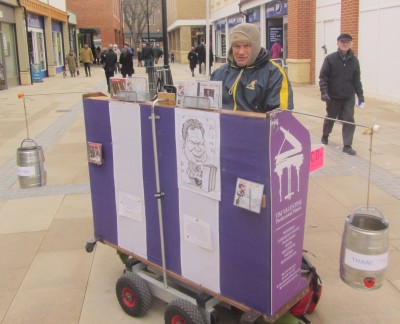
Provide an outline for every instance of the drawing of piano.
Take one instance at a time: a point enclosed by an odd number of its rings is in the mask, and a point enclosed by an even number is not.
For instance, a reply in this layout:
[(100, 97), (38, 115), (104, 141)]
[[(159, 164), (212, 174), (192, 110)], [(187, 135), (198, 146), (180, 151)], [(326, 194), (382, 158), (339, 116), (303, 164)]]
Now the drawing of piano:
[[(287, 192), (283, 199), (290, 200), (294, 193), (292, 190), (292, 168), (295, 168), (297, 173), (297, 191), (299, 191), (300, 185), (300, 181), (299, 174), (300, 168), (303, 163), (304, 159), (304, 155), (302, 152), (302, 144), (287, 130), (280, 126), (279, 129), (284, 135), (284, 139), (278, 153), (275, 157), (275, 168), (274, 170), (277, 174), (279, 178), (279, 189), (280, 201), (282, 201), (282, 180), (285, 170), (287, 170)], [(292, 148), (282, 152), (284, 145), (286, 149), (287, 147), (286, 142), (288, 142)]]

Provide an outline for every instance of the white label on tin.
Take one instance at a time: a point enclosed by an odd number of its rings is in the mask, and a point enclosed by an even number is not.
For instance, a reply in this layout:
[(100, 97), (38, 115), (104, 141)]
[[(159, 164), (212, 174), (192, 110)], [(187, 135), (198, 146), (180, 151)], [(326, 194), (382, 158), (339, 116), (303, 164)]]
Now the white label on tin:
[(377, 271), (382, 270), (386, 268), (388, 263), (388, 252), (380, 255), (368, 255), (360, 254), (356, 252), (346, 249), (345, 252), (345, 261), (344, 259), (345, 264), (355, 269), (366, 271)]
[(18, 176), (35, 176), (36, 174), (36, 167), (34, 166), (27, 167), (17, 166), (17, 172)]

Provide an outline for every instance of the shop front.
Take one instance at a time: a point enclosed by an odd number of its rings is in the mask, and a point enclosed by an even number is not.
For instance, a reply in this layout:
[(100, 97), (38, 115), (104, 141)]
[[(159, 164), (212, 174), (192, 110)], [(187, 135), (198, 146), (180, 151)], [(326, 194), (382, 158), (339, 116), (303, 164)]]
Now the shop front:
[(288, 49), (287, 36), (288, 25), (287, 21), (288, 9), (288, 5), (287, 0), (279, 0), (266, 3), (265, 7), (266, 27), (266, 47), (270, 51), (275, 41), (279, 41), (283, 51), (282, 56), (284, 61), (287, 57), (287, 47)]
[(214, 54), (215, 54), (216, 62), (226, 62), (226, 26), (225, 19), (223, 20), (217, 21), (215, 25), (215, 46), (214, 44), (215, 49)]
[(65, 56), (63, 50), (62, 24), (61, 22), (56, 21), (52, 21), (52, 40), (53, 48), (54, 60), (54, 64), (56, 69), (56, 73), (59, 73), (63, 71), (64, 63), (64, 58)]
[(14, 8), (13, 8), (0, 4), (0, 90), (6, 89), (10, 86), (15, 86), (19, 84), (18, 62), (16, 52), (16, 42), (15, 21), (15, 17)]
[(41, 68), (42, 76), (48, 76), (46, 54), (45, 46), (44, 27), (44, 17), (30, 13), (28, 13), (27, 16), (28, 35), (27, 36), (28, 40), (29, 62), (35, 69)]

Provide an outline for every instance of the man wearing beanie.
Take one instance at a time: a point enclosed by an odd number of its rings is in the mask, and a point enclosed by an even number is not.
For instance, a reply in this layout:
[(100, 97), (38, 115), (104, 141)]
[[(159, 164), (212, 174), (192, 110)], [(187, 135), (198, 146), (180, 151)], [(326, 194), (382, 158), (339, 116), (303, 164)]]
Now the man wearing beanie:
[(268, 51), (260, 46), (260, 41), (261, 37), (259, 28), (255, 25), (248, 23), (243, 23), (234, 27), (230, 34), (230, 48), (228, 54), (228, 62), (212, 73), (211, 80), (219, 81), (223, 82), (223, 95), (222, 100), (223, 108), (236, 110), (258, 112), (265, 112), (270, 111), (276, 108), (289, 109), (293, 109), (293, 95), (290, 83), (285, 72), (280, 66), (270, 59)]
[[(326, 145), (328, 144), (328, 138), (333, 128), (335, 118), (348, 122), (354, 123), (355, 93), (358, 98), (357, 106), (364, 107), (364, 100), (362, 84), (360, 78), (360, 67), (359, 62), (351, 48), (352, 44), (352, 35), (343, 32), (337, 39), (338, 50), (326, 56), (321, 69), (319, 78), (319, 82), (321, 94), (321, 100), (326, 101), (326, 109), (327, 113), (326, 117), (331, 118), (324, 120), (321, 142)], [(342, 130), (343, 148), (343, 152), (352, 155), (356, 155), (356, 151), (352, 147), (353, 137), (355, 129), (355, 125), (343, 123)]]

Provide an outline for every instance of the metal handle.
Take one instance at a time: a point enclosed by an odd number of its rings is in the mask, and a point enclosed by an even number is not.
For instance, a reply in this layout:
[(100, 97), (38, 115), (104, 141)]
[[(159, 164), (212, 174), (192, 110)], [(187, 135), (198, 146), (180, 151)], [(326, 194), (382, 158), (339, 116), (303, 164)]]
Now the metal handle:
[(381, 218), (383, 224), (387, 224), (388, 223), (384, 217), (382, 213), (378, 208), (374, 207), (367, 207), (363, 206), (358, 208), (349, 216), (349, 223), (352, 223), (352, 221), (356, 213), (360, 211), (371, 211), (375, 212), (374, 216), (377, 216)]
[(20, 147), (23, 147), (24, 143), (29, 142), (33, 143), (31, 142), (33, 142), (35, 147), (38, 147), (37, 143), (32, 139), (28, 138), (24, 138), (26, 139), (22, 140)]

